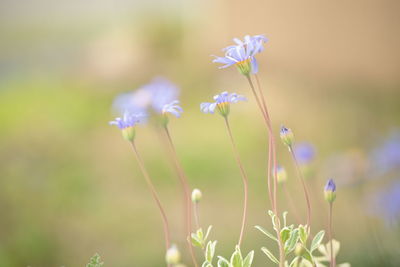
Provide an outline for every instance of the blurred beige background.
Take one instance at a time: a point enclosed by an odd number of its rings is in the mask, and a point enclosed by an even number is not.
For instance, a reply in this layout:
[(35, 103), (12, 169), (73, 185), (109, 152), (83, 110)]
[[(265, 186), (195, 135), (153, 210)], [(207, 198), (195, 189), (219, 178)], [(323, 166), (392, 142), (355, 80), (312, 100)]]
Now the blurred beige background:
[[(113, 117), (110, 106), (116, 94), (140, 87), (156, 75), (163, 75), (180, 86), (184, 116), (171, 124), (171, 131), (192, 186), (203, 190), (204, 198), (201, 208), (201, 220), (204, 225), (214, 224), (213, 237), (219, 240), (218, 254), (227, 256), (233, 248), (239, 226), (242, 196), (241, 184), (221, 119), (199, 113), (199, 104), (222, 90), (235, 91), (249, 96), (249, 102), (233, 107), (232, 127), (251, 178), (250, 216), (244, 246), (245, 250), (256, 249), (255, 266), (271, 266), (259, 248), (270, 243), (251, 227), (256, 224), (268, 225), (265, 177), (266, 139), (261, 120), (245, 80), (234, 69), (218, 70), (210, 55), (222, 55), (221, 49), (231, 43), (231, 39), (249, 34), (265, 34), (269, 39), (264, 52), (259, 55), (260, 75), (270, 107), (276, 133), (282, 122), (293, 129), (297, 140), (313, 142), (318, 153), (312, 167), (315, 174), (310, 183), (313, 193), (315, 231), (326, 226), (326, 206), (322, 199), (322, 187), (329, 175), (335, 174), (338, 181), (338, 197), (335, 220), (335, 236), (343, 243), (339, 261), (349, 261), (355, 266), (398, 266), (398, 226), (387, 225), (382, 219), (368, 213), (368, 197), (399, 180), (399, 169), (378, 179), (369, 172), (369, 153), (400, 125), (400, 66), (399, 2), (394, 0), (316, 1), (127, 1), (123, 0), (105, 1), (4, 1), (0, 5), (0, 212), (0, 266), (84, 266), (91, 255), (98, 251), (108, 266), (163, 266), (163, 247), (159, 217), (128, 146), (121, 138), (117, 130), (106, 125)], [(166, 203), (177, 243), (182, 247), (180, 191), (154, 127), (148, 126), (138, 130), (139, 147)], [(303, 201), (287, 152), (279, 145), (279, 160), (289, 171), (290, 189), (299, 204)], [(282, 208), (288, 208), (282, 194)]]

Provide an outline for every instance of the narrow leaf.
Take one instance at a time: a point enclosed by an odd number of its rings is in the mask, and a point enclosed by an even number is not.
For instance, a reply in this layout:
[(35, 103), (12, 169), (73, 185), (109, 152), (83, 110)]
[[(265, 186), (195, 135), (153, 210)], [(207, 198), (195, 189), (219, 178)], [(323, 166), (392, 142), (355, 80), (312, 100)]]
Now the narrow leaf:
[(231, 267), (229, 261), (224, 258), (220, 256), (218, 256), (218, 267)]
[(254, 251), (250, 251), (252, 252), (249, 252), (247, 256), (245, 258), (243, 262), (243, 267), (251, 267), (252, 261), (253, 263)]
[(279, 261), (278, 260), (267, 248), (263, 247), (261, 249), (268, 257), (271, 261), (279, 265)]
[(255, 228), (262, 232), (265, 235), (273, 240), (276, 240), (274, 241), (278, 242), (277, 238), (272, 234), (269, 232), (264, 228), (260, 226), (255, 226)]
[(311, 246), (311, 250), (310, 248), (311, 253), (316, 249), (318, 248), (322, 241), (325, 233), (326, 232), (322, 230), (316, 234), (312, 241)]
[(280, 233), (283, 244), (284, 243), (289, 239), (291, 232), (292, 231), (288, 228), (286, 227), (282, 229)]
[(299, 233), (298, 229), (294, 229), (291, 233), (290, 238), (286, 241), (284, 246), (285, 248), (285, 252), (288, 253), (289, 253), (294, 250), (295, 247), (298, 241), (299, 237)]

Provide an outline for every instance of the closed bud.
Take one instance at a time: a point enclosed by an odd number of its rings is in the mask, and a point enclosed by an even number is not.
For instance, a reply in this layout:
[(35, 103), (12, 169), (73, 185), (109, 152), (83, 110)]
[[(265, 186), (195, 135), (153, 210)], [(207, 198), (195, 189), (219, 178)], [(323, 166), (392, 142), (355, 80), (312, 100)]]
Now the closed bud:
[(294, 135), (291, 129), (287, 128), (284, 126), (282, 126), (280, 132), (280, 136), (282, 141), (286, 146), (291, 147), (294, 143)]
[(298, 243), (297, 242), (295, 249), (295, 255), (300, 257), (301, 256), (304, 254), (305, 250), (302, 244)]
[(333, 203), (336, 198), (336, 185), (333, 179), (329, 179), (324, 189), (324, 194), (325, 200), (329, 202), (329, 203)]
[(191, 198), (193, 203), (197, 203), (201, 200), (202, 196), (202, 192), (198, 189), (194, 189), (192, 192)]
[(167, 264), (179, 264), (181, 257), (180, 253), (176, 245), (173, 245), (167, 250), (166, 255), (166, 260)]

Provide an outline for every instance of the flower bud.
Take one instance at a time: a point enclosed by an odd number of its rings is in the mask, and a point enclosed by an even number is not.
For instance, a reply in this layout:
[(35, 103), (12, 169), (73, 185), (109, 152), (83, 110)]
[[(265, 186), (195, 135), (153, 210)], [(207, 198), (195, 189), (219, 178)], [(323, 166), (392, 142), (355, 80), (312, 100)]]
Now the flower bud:
[(301, 256), (304, 254), (305, 250), (302, 244), (298, 243), (297, 242), (295, 249), (295, 255), (300, 257)]
[(277, 168), (277, 179), (278, 183), (282, 183), (286, 182), (287, 178), (287, 173), (285, 169), (283, 167), (279, 166)]
[(287, 128), (284, 126), (281, 127), (280, 136), (282, 141), (286, 146), (291, 147), (293, 145), (294, 141), (294, 135), (291, 129)]
[(167, 250), (166, 255), (166, 260), (167, 264), (178, 264), (180, 262), (181, 256), (179, 251), (175, 244), (173, 245)]
[(324, 189), (324, 194), (325, 200), (329, 202), (329, 203), (333, 203), (336, 197), (336, 185), (333, 179), (329, 179)]
[(132, 142), (134, 140), (135, 136), (135, 128), (132, 126), (124, 128), (123, 127), (122, 132), (123, 138), (128, 141)]
[(194, 189), (192, 192), (191, 198), (193, 203), (197, 203), (201, 200), (202, 196), (202, 192), (198, 189)]

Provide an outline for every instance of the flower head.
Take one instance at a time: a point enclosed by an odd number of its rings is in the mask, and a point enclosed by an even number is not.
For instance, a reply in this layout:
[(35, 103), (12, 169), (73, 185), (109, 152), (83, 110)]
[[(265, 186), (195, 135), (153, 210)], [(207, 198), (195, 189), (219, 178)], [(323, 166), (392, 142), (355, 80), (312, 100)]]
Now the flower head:
[(280, 135), (281, 139), (284, 144), (290, 148), (293, 145), (294, 141), (294, 135), (291, 129), (289, 128), (284, 127), (286, 126), (281, 126)]
[(214, 98), (215, 102), (209, 103), (211, 102), (205, 102), (201, 103), (200, 108), (203, 113), (209, 113), (214, 114), (215, 109), (217, 108), (221, 115), (225, 117), (229, 115), (230, 109), (230, 103), (236, 103), (240, 101), (245, 101), (247, 100), (244, 96), (233, 93), (229, 94), (229, 93), (225, 91), (218, 95), (215, 95)]
[(333, 179), (329, 179), (326, 184), (324, 190), (324, 195), (327, 202), (331, 203), (335, 200), (336, 196), (336, 185)]
[(178, 118), (180, 117), (183, 110), (179, 105), (179, 101), (177, 100), (175, 100), (170, 103), (164, 105), (162, 109), (160, 120), (161, 124), (165, 127), (166, 127), (169, 121), (168, 113), (172, 114), (176, 117)]
[(174, 116), (178, 118), (180, 117), (183, 110), (179, 105), (180, 102), (177, 100), (175, 100), (170, 103), (164, 105), (162, 109), (162, 114), (165, 114), (170, 113), (174, 115)]
[(285, 169), (281, 166), (277, 166), (277, 179), (278, 183), (283, 183), (287, 181), (287, 173)]
[(387, 226), (397, 225), (400, 220), (400, 181), (393, 181), (387, 185), (383, 188), (373, 194), (368, 196), (367, 202), (369, 210), (368, 211), (374, 215), (378, 216), (386, 222)]
[(215, 63), (220, 63), (224, 65), (218, 68), (226, 68), (230, 66), (235, 65), (238, 69), (240, 73), (247, 76), (251, 73), (256, 74), (258, 71), (258, 65), (256, 60), (255, 55), (263, 50), (263, 44), (267, 41), (266, 37), (262, 35), (258, 35), (252, 36), (246, 35), (243, 41), (237, 38), (233, 39), (236, 44), (227, 47), (222, 50), (226, 52), (224, 57), (217, 57), (212, 61)]
[(116, 97), (113, 103), (113, 108), (119, 112), (122, 113), (126, 111), (146, 113), (150, 111), (154, 111), (160, 114), (164, 106), (169, 103), (178, 98), (179, 93), (179, 89), (172, 83), (166, 79), (161, 77), (155, 77), (151, 82), (132, 92), (125, 93), (120, 95)]
[(296, 158), (300, 164), (307, 164), (311, 162), (314, 159), (315, 155), (315, 150), (314, 146), (310, 143), (306, 142), (302, 142), (302, 143), (295, 144), (293, 147), (293, 151), (296, 157)]
[(111, 125), (115, 125), (120, 129), (122, 130), (122, 134), (125, 139), (132, 142), (135, 136), (135, 129), (134, 127), (135, 125), (144, 121), (146, 116), (142, 113), (134, 113), (127, 111), (125, 111), (122, 117), (117, 117), (114, 121), (110, 121), (109, 124)]

